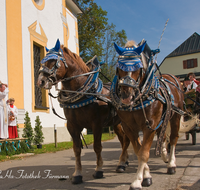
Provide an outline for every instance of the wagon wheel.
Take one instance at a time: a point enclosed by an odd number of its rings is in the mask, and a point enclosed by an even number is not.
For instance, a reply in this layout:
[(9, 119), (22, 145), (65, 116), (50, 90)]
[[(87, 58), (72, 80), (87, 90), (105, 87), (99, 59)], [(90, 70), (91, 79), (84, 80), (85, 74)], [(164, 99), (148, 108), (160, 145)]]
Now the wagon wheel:
[(192, 145), (195, 145), (196, 143), (196, 131), (192, 131), (191, 136), (192, 134)]
[(185, 135), (186, 140), (189, 140), (189, 132), (186, 132)]

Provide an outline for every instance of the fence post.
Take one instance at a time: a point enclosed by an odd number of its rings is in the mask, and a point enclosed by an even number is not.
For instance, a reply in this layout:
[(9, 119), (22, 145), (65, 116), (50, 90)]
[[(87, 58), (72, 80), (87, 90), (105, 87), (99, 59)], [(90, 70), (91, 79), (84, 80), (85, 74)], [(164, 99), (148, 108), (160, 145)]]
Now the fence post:
[(57, 131), (56, 124), (54, 124), (54, 134), (55, 146), (57, 149)]

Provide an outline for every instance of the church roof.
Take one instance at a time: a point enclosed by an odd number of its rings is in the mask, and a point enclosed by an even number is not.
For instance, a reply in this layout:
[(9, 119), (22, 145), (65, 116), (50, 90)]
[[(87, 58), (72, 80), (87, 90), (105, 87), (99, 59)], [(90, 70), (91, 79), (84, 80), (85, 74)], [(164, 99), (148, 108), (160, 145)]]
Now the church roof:
[(194, 33), (186, 40), (178, 47), (166, 57), (166, 58), (178, 56), (189, 54), (200, 52), (200, 36), (199, 34), (195, 32), (196, 33)]

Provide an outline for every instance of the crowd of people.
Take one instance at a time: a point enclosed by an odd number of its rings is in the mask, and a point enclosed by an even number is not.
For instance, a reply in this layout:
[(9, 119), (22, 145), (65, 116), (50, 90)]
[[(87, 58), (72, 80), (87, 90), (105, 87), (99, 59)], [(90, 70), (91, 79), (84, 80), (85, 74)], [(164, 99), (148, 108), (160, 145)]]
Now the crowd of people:
[(15, 138), (19, 137), (18, 136), (17, 129), (17, 123), (16, 119), (18, 114), (18, 110), (16, 106), (14, 105), (15, 99), (13, 98), (11, 98), (6, 101), (7, 96), (9, 91), (8, 89), (8, 85), (3, 83), (0, 80), (0, 139)]

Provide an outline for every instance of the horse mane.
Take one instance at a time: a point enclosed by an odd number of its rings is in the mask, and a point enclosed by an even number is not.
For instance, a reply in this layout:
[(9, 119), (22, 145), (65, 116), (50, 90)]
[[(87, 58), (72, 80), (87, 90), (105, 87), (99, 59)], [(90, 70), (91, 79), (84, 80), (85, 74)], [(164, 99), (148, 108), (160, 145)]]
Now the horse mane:
[(75, 53), (71, 52), (67, 47), (64, 47), (64, 45), (61, 45), (61, 49), (63, 49), (63, 51), (71, 57), (83, 70), (83, 71), (88, 72), (90, 71), (89, 67), (87, 66), (80, 56), (79, 56)]
[[(131, 40), (129, 41), (127, 41), (126, 45), (125, 43), (125, 47), (138, 47), (138, 46), (135, 41)], [(147, 59), (146, 61), (145, 57), (143, 53), (141, 53), (141, 58), (145, 71), (147, 68), (147, 64), (148, 66)], [(144, 41), (143, 39), (143, 43), (139, 44), (141, 45), (145, 42)]]
[(135, 41), (131, 40), (129, 41), (127, 41), (126, 45), (125, 43), (125, 47), (137, 47), (137, 45)]

